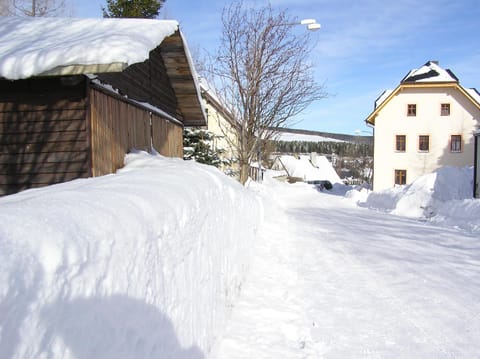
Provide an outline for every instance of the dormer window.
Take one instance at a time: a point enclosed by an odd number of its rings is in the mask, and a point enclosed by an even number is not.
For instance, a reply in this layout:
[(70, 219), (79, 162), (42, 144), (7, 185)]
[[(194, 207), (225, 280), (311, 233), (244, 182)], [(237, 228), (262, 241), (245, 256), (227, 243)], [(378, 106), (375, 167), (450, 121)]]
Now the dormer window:
[(448, 103), (442, 103), (441, 106), (441, 116), (449, 116), (450, 114), (450, 104)]
[(407, 116), (416, 116), (416, 104), (408, 104), (407, 107)]

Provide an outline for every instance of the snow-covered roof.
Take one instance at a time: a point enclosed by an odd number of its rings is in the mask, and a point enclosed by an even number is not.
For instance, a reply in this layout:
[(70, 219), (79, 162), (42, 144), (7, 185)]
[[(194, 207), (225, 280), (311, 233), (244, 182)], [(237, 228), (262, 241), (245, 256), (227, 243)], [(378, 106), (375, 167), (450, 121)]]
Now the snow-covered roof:
[(91, 69), (100, 69), (104, 71), (120, 71), (131, 64), (141, 62), (148, 59), (150, 51), (160, 45), (165, 38), (175, 33), (179, 27), (178, 22), (173, 20), (125, 19), (93, 19), (0, 17), (0, 27), (2, 31), (0, 46), (0, 77), (15, 80), (45, 74), (60, 67), (71, 66), (86, 66), (85, 72), (97, 72)]
[(414, 69), (409, 72), (404, 78), (402, 82), (441, 82), (458, 82), (458, 78), (454, 75), (452, 71), (448, 69), (444, 69), (439, 66), (438, 62), (434, 61), (429, 61), (418, 69)]
[(375, 102), (375, 108), (376, 108), (384, 102), (386, 98), (388, 98), (393, 91), (394, 90), (389, 89), (387, 90), (386, 90), (379, 96)]
[(465, 89), (472, 98), (480, 104), (480, 95), (478, 91), (474, 88), (468, 88), (466, 89)]
[(309, 155), (302, 155), (298, 157), (288, 155), (282, 155), (276, 159), (281, 162), (277, 169), (284, 169), (288, 172), (288, 176), (301, 178), (305, 181), (328, 180), (332, 183), (341, 183), (341, 179), (335, 171), (332, 165), (325, 156), (316, 156), (314, 165), (312, 162)]
[(417, 83), (421, 86), (428, 86), (429, 83), (432, 86), (442, 86), (455, 87), (470, 99), (474, 105), (480, 108), (480, 95), (476, 89), (472, 88), (468, 89), (461, 86), (459, 80), (451, 70), (440, 67), (437, 61), (429, 61), (420, 68), (411, 70), (401, 81), (399, 85), (393, 90), (385, 90), (375, 101), (374, 109), (366, 119), (365, 122), (371, 125), (375, 125), (375, 118), (378, 113), (402, 88), (407, 87), (416, 86)]

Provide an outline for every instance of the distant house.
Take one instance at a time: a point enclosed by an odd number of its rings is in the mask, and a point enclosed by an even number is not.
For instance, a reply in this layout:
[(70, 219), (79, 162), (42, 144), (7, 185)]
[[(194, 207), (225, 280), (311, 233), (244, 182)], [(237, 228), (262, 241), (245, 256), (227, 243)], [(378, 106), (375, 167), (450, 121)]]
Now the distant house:
[(289, 181), (293, 182), (300, 181), (310, 183), (314, 183), (320, 181), (327, 181), (333, 184), (342, 182), (332, 165), (325, 156), (320, 156), (315, 153), (311, 153), (310, 155), (301, 155), (297, 156), (287, 155), (276, 156), (272, 164), (272, 170), (285, 171), (285, 172)]
[(472, 166), (474, 162), (474, 131), (480, 127), (480, 94), (474, 89), (467, 89), (461, 86), (458, 79), (452, 71), (441, 68), (436, 61), (429, 61), (423, 66), (408, 73), (394, 90), (387, 90), (376, 100), (374, 111), (366, 118), (366, 123), (374, 127), (374, 170), (373, 189), (380, 190), (410, 183), (420, 176), (429, 173), (443, 166)]
[(112, 173), (122, 166), (125, 154), (132, 149), (155, 150), (166, 156), (183, 157), (182, 136), (183, 126), (200, 126), (206, 124), (206, 118), (194, 69), (177, 22), (139, 19), (94, 19), (18, 18), (0, 18), (2, 40), (0, 47), (0, 195), (10, 194), (29, 188), (38, 187), (70, 180)]
[(207, 128), (209, 132), (213, 133), (214, 137), (213, 150), (224, 150), (220, 157), (228, 164), (224, 164), (221, 168), (224, 172), (239, 173), (237, 147), (238, 149), (238, 132), (237, 128), (239, 125), (232, 114), (227, 108), (224, 103), (217, 94), (215, 90), (206, 80), (202, 78), (200, 84), (202, 97), (207, 114)]

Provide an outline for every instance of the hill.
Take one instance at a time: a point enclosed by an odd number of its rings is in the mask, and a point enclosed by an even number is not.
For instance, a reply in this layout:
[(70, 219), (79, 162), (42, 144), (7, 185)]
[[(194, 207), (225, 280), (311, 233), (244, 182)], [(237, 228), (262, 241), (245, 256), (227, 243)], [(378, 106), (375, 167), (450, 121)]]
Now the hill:
[(278, 141), (291, 141), (314, 142), (338, 142), (340, 141), (353, 143), (373, 145), (373, 136), (360, 136), (316, 131), (300, 129), (284, 128), (279, 128), (276, 130), (279, 134)]

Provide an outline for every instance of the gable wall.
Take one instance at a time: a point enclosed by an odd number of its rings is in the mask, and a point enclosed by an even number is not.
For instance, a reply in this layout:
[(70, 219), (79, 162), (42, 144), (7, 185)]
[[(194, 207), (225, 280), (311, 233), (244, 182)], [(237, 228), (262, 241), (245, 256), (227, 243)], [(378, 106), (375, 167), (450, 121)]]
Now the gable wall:
[(178, 105), (176, 95), (170, 83), (165, 66), (160, 53), (160, 48), (158, 47), (151, 51), (149, 59), (142, 63), (133, 64), (120, 73), (109, 73), (99, 74), (98, 78), (102, 81), (111, 85), (123, 95), (127, 95), (129, 98), (148, 103), (166, 112), (175, 118), (181, 119), (181, 115), (178, 111)]
[[(480, 112), (459, 90), (452, 88), (435, 89), (419, 88), (407, 88), (400, 91), (379, 113), (375, 120), (374, 191), (394, 187), (394, 169), (407, 169), (407, 183), (410, 183), (420, 176), (431, 172), (442, 166), (460, 166), (473, 165), (473, 131), (480, 123)], [(462, 152), (453, 154), (450, 149), (450, 135), (462, 135)], [(430, 135), (430, 151), (421, 153), (418, 148), (418, 135)], [(396, 135), (406, 135), (406, 149), (404, 153), (395, 151), (395, 141)], [(440, 116), (440, 107), (441, 103), (449, 103), (451, 110), (450, 116)], [(406, 115), (408, 104), (417, 104), (417, 116), (411, 117)]]

